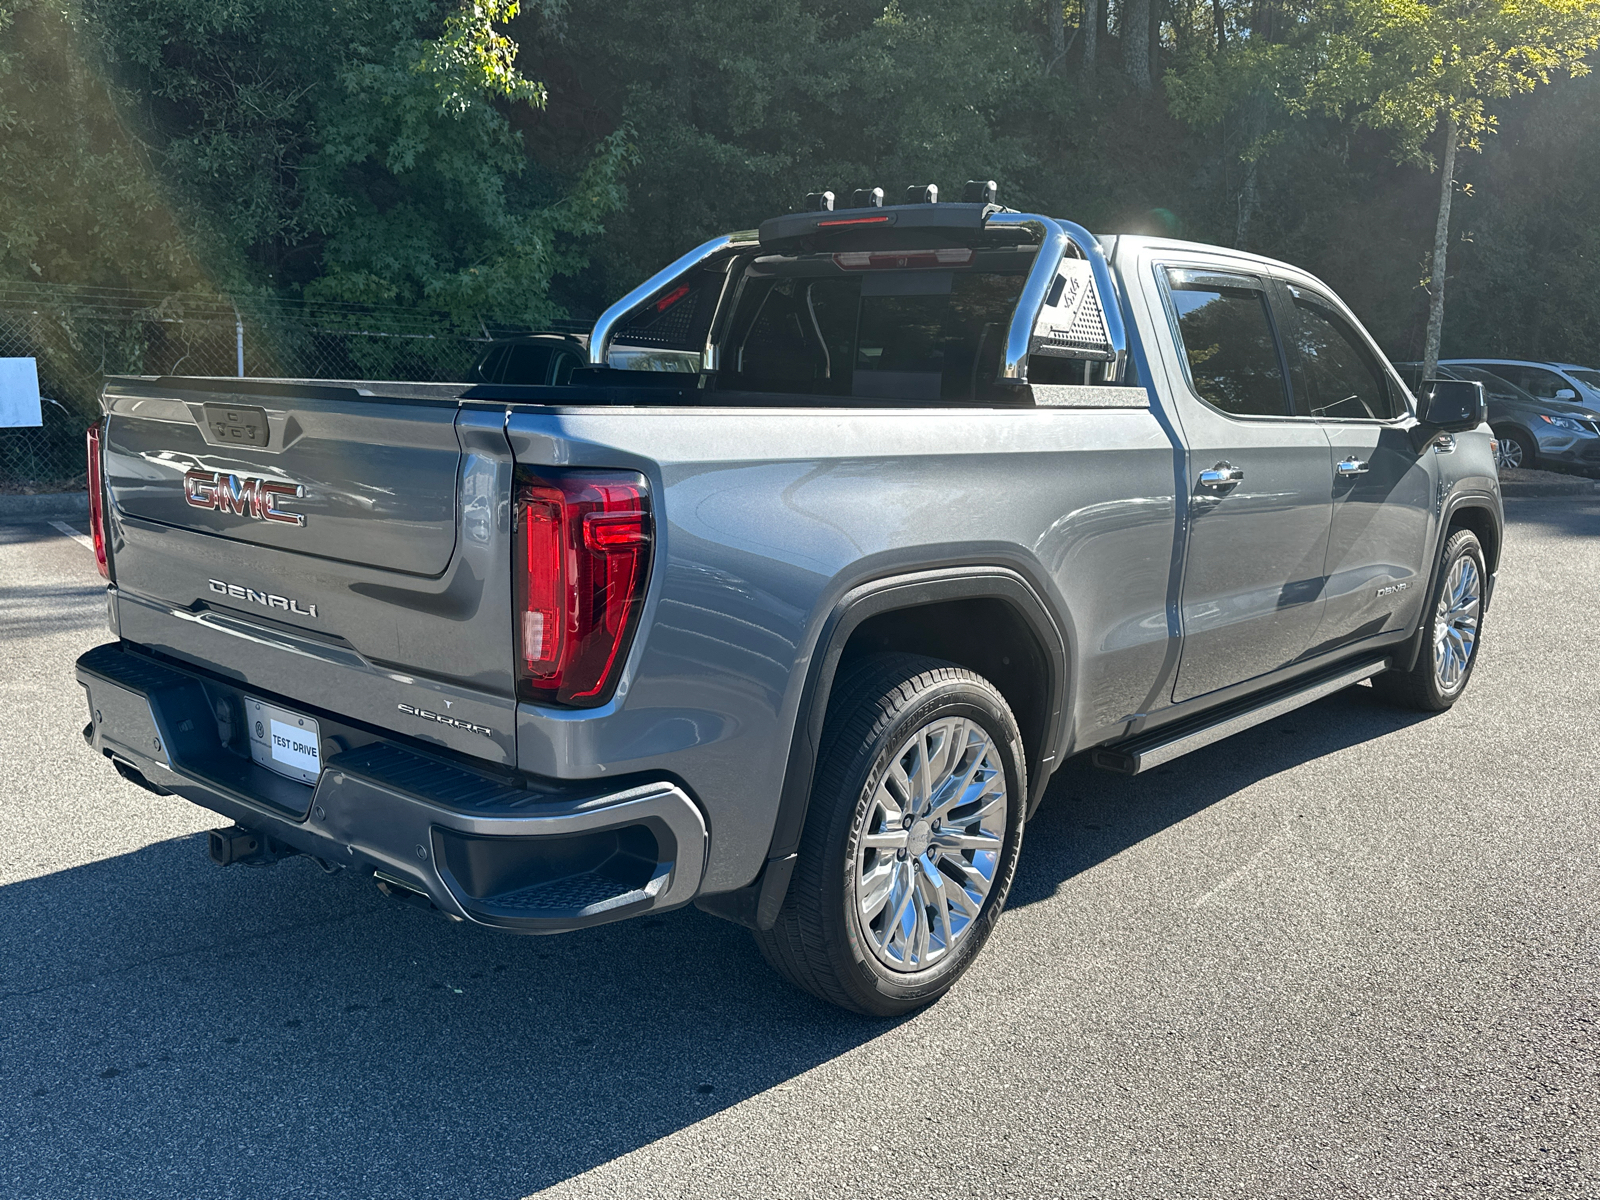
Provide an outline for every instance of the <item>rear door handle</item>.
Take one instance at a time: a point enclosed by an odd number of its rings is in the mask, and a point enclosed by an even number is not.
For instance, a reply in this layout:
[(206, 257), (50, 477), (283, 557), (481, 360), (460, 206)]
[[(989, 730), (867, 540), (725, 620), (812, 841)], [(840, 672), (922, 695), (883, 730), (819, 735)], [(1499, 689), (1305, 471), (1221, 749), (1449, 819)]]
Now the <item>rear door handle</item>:
[(1368, 473), (1369, 467), (1367, 462), (1359, 460), (1354, 455), (1336, 464), (1337, 475), (1342, 478)]
[(1205, 470), (1200, 473), (1198, 481), (1201, 487), (1217, 489), (1229, 487), (1244, 480), (1244, 471), (1226, 462), (1219, 462), (1214, 468)]

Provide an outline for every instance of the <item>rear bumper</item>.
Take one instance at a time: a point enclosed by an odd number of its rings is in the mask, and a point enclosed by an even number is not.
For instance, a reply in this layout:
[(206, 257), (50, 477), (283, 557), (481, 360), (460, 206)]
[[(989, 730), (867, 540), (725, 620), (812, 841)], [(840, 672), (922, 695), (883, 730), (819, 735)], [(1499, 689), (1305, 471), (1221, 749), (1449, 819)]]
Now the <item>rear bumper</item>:
[(359, 869), (423, 895), (448, 916), (516, 933), (555, 933), (688, 903), (703, 874), (708, 832), (698, 808), (680, 787), (665, 780), (598, 789), (593, 781), (571, 784), (474, 770), (354, 726), (306, 705), (288, 705), (320, 721), (323, 769), (314, 787), (278, 775), (250, 759), (242, 723), (243, 688), (142, 655), (124, 643), (99, 646), (78, 660), (76, 674), (88, 694), (91, 721), (83, 733), (92, 748), (169, 791), (331, 865)]

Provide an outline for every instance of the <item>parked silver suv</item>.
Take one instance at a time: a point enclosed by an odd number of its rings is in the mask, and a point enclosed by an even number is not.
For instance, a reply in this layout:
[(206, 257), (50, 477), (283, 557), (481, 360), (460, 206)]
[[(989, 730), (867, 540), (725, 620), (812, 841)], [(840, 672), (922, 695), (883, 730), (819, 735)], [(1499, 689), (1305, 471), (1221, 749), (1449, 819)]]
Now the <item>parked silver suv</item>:
[(1595, 412), (1600, 412), (1600, 371), (1576, 365), (1544, 361), (1477, 358), (1456, 358), (1441, 361), (1441, 366), (1465, 365), (1489, 371), (1515, 384), (1538, 399), (1575, 403)]
[[(1567, 467), (1589, 472), (1600, 470), (1600, 415), (1576, 403), (1558, 400), (1542, 400), (1499, 375), (1479, 367), (1456, 363), (1439, 365), (1438, 376), (1482, 383), (1487, 394), (1489, 421), (1496, 437), (1496, 459), (1499, 469)], [(1421, 363), (1396, 363), (1396, 368), (1411, 387), (1420, 387)]]

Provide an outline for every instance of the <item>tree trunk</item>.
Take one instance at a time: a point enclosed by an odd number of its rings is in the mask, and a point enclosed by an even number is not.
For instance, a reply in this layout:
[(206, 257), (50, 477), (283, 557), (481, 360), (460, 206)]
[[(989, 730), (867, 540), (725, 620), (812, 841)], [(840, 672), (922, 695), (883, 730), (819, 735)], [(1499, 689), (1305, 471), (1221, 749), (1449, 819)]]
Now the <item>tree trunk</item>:
[(1259, 205), (1257, 182), (1258, 174), (1258, 159), (1251, 158), (1245, 165), (1245, 178), (1238, 201), (1238, 207), (1234, 247), (1242, 250), (1247, 249), (1252, 218)]
[(1162, 0), (1149, 0), (1149, 15), (1147, 40), (1148, 46), (1148, 77), (1152, 84), (1161, 78), (1160, 71), (1160, 35), (1162, 12)]
[(1212, 0), (1213, 23), (1216, 48), (1219, 52), (1226, 49), (1226, 30), (1225, 13), (1222, 0)]
[(1125, 0), (1120, 25), (1124, 70), (1131, 82), (1141, 91), (1150, 91), (1149, 18), (1150, 0)]
[(1098, 34), (1101, 21), (1101, 0), (1084, 0), (1084, 10), (1082, 20), (1082, 29), (1084, 37), (1084, 47), (1082, 64), (1085, 77), (1092, 79), (1095, 71)]
[(1066, 55), (1067, 49), (1064, 21), (1064, 0), (1048, 0), (1048, 23), (1050, 42), (1050, 60), (1045, 71), (1046, 75), (1054, 74), (1061, 66)]
[(1447, 116), (1445, 122), (1446, 138), (1441, 173), (1441, 188), (1428, 290), (1430, 303), (1424, 351), (1423, 379), (1432, 378), (1436, 371), (1439, 357), (1444, 311), (1444, 288), (1446, 275), (1450, 212), (1453, 193), (1453, 173), (1457, 148), (1458, 128), (1454, 117)]

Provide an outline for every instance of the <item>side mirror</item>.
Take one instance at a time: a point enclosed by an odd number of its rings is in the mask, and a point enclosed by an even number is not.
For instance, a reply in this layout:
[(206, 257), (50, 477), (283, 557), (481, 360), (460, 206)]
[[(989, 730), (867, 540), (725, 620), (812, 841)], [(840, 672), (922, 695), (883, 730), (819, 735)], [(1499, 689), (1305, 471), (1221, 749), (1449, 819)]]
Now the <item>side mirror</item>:
[(1577, 399), (1577, 394), (1575, 390), (1571, 388), (1561, 388), (1556, 390), (1553, 396), (1554, 400), (1573, 401)]
[(1465, 432), (1476, 428), (1487, 420), (1487, 402), (1485, 388), (1480, 382), (1448, 379), (1432, 379), (1424, 381), (1419, 399), (1419, 420), (1430, 438), (1438, 432)]

